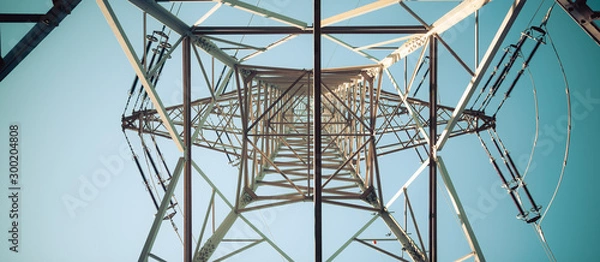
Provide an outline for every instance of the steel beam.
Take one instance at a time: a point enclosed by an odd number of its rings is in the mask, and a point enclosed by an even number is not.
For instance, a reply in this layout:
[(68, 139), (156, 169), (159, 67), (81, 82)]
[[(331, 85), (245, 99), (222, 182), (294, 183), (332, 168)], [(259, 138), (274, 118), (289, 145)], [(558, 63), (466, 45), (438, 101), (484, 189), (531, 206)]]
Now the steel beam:
[(430, 36), (435, 34), (440, 35), (481, 8), (492, 0), (465, 0), (458, 5), (449, 12), (432, 24), (431, 29), (426, 33), (421, 35), (417, 34), (410, 40), (405, 43), (385, 58), (380, 61), (380, 64), (384, 65), (386, 68), (392, 65), (426, 44), (426, 39)]
[(428, 32), (426, 27), (422, 25), (410, 25), (408, 26), (328, 26), (322, 28), (322, 33), (325, 34), (423, 34)]
[(372, 12), (385, 7), (398, 3), (398, 0), (381, 0), (374, 2), (354, 9), (334, 16), (324, 19), (321, 23), (322, 26), (326, 26), (359, 16), (367, 13)]
[(0, 57), (0, 81), (2, 81), (8, 74), (14, 70), (23, 59), (48, 36), (81, 1), (82, 0), (64, 0), (57, 2), (45, 15), (9, 14), (0, 14), (0, 23), (5, 22), (34, 22), (36, 23), (4, 57)]
[[(237, 219), (239, 218), (249, 226), (281, 255), (288, 261), (293, 261), (289, 256), (255, 226), (243, 215), (239, 212), (235, 210), (233, 206), (216, 186), (200, 168), (196, 163), (192, 161), (192, 165), (194, 169), (224, 202), (231, 210), (217, 229), (198, 252), (194, 254), (193, 261), (208, 261), (220, 243), (222, 242), (225, 235), (231, 228)], [(199, 236), (200, 239), (203, 236)]]
[(475, 90), (483, 78), (486, 71), (503, 42), (506, 36), (510, 30), (515, 20), (525, 4), (526, 0), (515, 0), (505, 17), (489, 47), (475, 72), (474, 76), (469, 83), (453, 112), (451, 118), (437, 141), (437, 149), (441, 151), (450, 135), (458, 120), (464, 111)]
[[(353, 240), (375, 250), (381, 253), (391, 257), (399, 261), (405, 262), (409, 262), (409, 261), (386, 250), (369, 243), (365, 240), (361, 239), (355, 239)], [(378, 239), (373, 239), (373, 241), (376, 241)]]
[[(156, 2), (208, 2), (206, 1), (218, 2), (217, 6), (224, 4), (231, 6), (231, 7), (246, 11), (253, 14), (272, 19), (279, 22), (293, 26), (299, 28), (305, 28), (308, 26), (305, 22), (283, 15), (279, 13), (268, 10), (254, 5), (249, 4), (243, 1), (235, 0), (179, 0), (175, 1), (169, 0), (156, 0)], [(208, 12), (211, 13), (216, 10), (212, 10)], [(203, 21), (202, 17), (199, 21), (199, 22)]]
[[(128, 0), (132, 3), (145, 12), (146, 12), (165, 25), (182, 36), (190, 35), (191, 31), (191, 27), (186, 24), (180, 19), (152, 0)], [(206, 52), (228, 66), (232, 66), (237, 64), (237, 60), (225, 53), (214, 43), (209, 39), (199, 36), (194, 36), (193, 43), (200, 47)]]
[(184, 237), (183, 241), (184, 247), (184, 262), (192, 262), (192, 189), (192, 134), (191, 127), (193, 119), (191, 113), (191, 44), (190, 37), (186, 36), (183, 40), (182, 47), (182, 62), (183, 94), (183, 131), (185, 147), (184, 156), (185, 161), (184, 172), (184, 186), (183, 190), (184, 198), (184, 209), (183, 213), (184, 219)]
[[(314, 34), (314, 28), (309, 27), (305, 28), (301, 28), (288, 26), (277, 26), (273, 27), (261, 26), (193, 26), (190, 31), (196, 35), (259, 35), (282, 34)], [(428, 32), (427, 27), (420, 25), (415, 25), (413, 26), (337, 26), (321, 27), (321, 34), (424, 34)]]
[(325, 261), (330, 262), (332, 261), (342, 252), (361, 234), (374, 222), (378, 219), (378, 215), (374, 215), (372, 218), (351, 237), (337, 250)]
[[(234, 72), (233, 68), (230, 68), (228, 72), (224, 75), (223, 80), (220, 85), (216, 91), (215, 99), (210, 101), (207, 109), (204, 114), (200, 117), (195, 130), (192, 136), (192, 141), (196, 141), (197, 138), (204, 126), (210, 114), (217, 103), (218, 98), (219, 99), (227, 85), (227, 84)], [(210, 88), (210, 85), (208, 85), (208, 88)]]
[(314, 247), (315, 262), (322, 262), (322, 254), (322, 170), (321, 119), (322, 112), (321, 111), (321, 45), (321, 0), (315, 0), (313, 4), (313, 17), (314, 21), (313, 44), (313, 132), (313, 140), (314, 147), (313, 158), (314, 164), (313, 168), (314, 180), (314, 240), (315, 238)]
[(437, 164), (439, 168), (440, 174), (442, 178), (449, 195), (457, 216), (462, 229), (464, 233), (468, 243), (472, 251), (472, 254), (475, 258), (475, 262), (484, 262), (486, 261), (480, 246), (475, 235), (466, 213), (447, 170), (445, 165), (441, 156), (438, 156), (437, 160), (438, 160)]
[[(390, 72), (389, 68), (385, 68), (385, 71), (392, 84), (398, 93), (406, 107), (411, 117), (416, 124), (420, 133), (425, 137), (427, 143), (429, 143), (429, 139), (421, 123), (417, 112), (414, 111), (414, 110), (407, 101), (409, 94), (413, 84), (415, 78), (418, 72), (418, 67), (415, 67), (410, 81), (406, 87), (405, 93), (402, 91), (393, 76)], [(426, 49), (424, 47), (421, 51), (418, 61), (423, 61), (425, 54)], [(425, 40), (428, 41), (428, 39)]]
[(330, 35), (324, 35), (324, 37), (339, 45), (348, 49), (372, 61), (377, 63), (378, 59), (362, 50), (358, 50), (354, 48), (354, 47), (340, 39)]
[(281, 14), (276, 12), (270, 11), (266, 9), (255, 6), (242, 1), (236, 0), (212, 0), (215, 1), (222, 2), (235, 8), (247, 11), (251, 13), (278, 21), (285, 24), (300, 28), (306, 28), (307, 24), (304, 22)]
[(433, 260), (427, 260), (427, 256), (423, 251), (419, 249), (417, 245), (410, 237), (407, 232), (403, 229), (389, 212), (385, 211), (378, 212), (382, 219), (401, 244), (403, 248), (408, 254), (415, 262), (426, 262), (428, 261), (433, 262)]
[(223, 4), (220, 2), (216, 4), (207, 12), (200, 18), (194, 23), (194, 26), (197, 26), (201, 24), (219, 9)]
[(438, 262), (437, 243), (437, 150), (436, 146), (437, 136), (437, 130), (438, 126), (437, 121), (437, 88), (438, 90), (437, 83), (437, 35), (431, 35), (429, 42), (430, 62), (429, 67), (430, 71), (429, 96), (430, 103), (429, 112), (429, 135), (430, 139), (429, 148), (429, 154), (430, 158), (429, 165), (429, 247), (430, 253), (429, 262)]
[(312, 34), (313, 29), (305, 29), (289, 26), (279, 26), (275, 27), (259, 26), (195, 26), (191, 28), (191, 32), (196, 35), (260, 35), (283, 34)]
[(147, 261), (149, 255), (155, 241), (157, 235), (162, 224), (165, 213), (170, 204), (170, 201), (178, 182), (183, 169), (184, 159), (180, 158), (177, 163), (174, 172), (164, 196), (161, 202), (161, 204), (156, 214), (152, 225), (149, 233), (147, 237), (138, 261), (139, 262), (143, 262)]
[[(255, 240), (251, 241), (251, 243), (239, 249), (233, 251), (228, 254), (221, 257), (215, 260), (216, 261), (223, 261), (244, 251), (254, 246), (263, 242), (264, 240), (265, 239), (261, 239), (259, 240)], [(245, 241), (239, 241), (242, 242), (247, 242)]]
[(0, 14), (0, 23), (34, 23), (41, 22), (43, 17), (46, 15), (42, 14), (19, 14), (9, 13), (7, 14)]
[(593, 21), (600, 19), (600, 10), (592, 10), (588, 5), (586, 0), (555, 0), (573, 19), (599, 46), (600, 44), (600, 27)]
[(229, 231), (239, 216), (239, 213), (232, 209), (210, 238), (206, 242), (200, 250), (195, 255), (193, 261), (198, 262), (204, 262), (209, 261), (209, 259), (222, 241), (227, 232)]
[(142, 66), (132, 45), (125, 33), (112, 8), (108, 1), (109, 0), (97, 0), (97, 3), (116, 37), (130, 63), (157, 111), (171, 138), (175, 143), (180, 152), (184, 153), (184, 147), (182, 141), (166, 111), (164, 106), (154, 87), (148, 78), (145, 70)]

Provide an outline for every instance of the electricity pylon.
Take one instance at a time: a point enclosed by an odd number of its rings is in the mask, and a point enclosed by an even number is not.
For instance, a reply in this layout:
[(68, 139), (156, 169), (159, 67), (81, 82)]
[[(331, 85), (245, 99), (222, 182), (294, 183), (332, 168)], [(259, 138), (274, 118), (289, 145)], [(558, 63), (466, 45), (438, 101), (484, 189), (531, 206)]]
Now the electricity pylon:
[[(179, 18), (177, 8), (168, 10), (158, 3), (165, 1), (129, 0), (144, 12), (144, 29), (147, 14), (164, 29), (144, 34), (144, 49), (136, 51), (108, 1), (97, 0), (136, 73), (122, 122), (122, 129), (137, 132), (141, 138), (144, 156), (152, 166), (147, 176), (133, 147), (134, 158), (157, 211), (152, 227), (140, 256), (140, 261), (165, 260), (151, 251), (163, 221), (170, 220), (174, 227), (180, 203), (173, 195), (178, 182), (183, 176), (183, 240), (185, 261), (222, 260), (239, 254), (264, 242), (288, 261), (293, 260), (282, 247), (243, 216), (249, 212), (304, 202), (314, 202), (315, 261), (323, 260), (321, 204), (330, 204), (371, 213), (373, 217), (327, 259), (332, 261), (353, 242), (359, 242), (400, 261), (437, 261), (437, 177), (441, 177), (452, 201), (469, 249), (463, 259), (473, 257), (475, 261), (486, 261), (439, 152), (449, 138), (495, 129), (495, 117), (466, 107), (525, 2), (516, 0), (506, 14), (482, 59), (476, 50), (474, 70), (444, 41), (442, 34), (465, 19), (478, 17), (477, 11), (490, 0), (464, 0), (429, 24), (402, 1), (376, 1), (321, 20), (321, 1), (315, 1), (313, 25), (255, 5), (235, 0), (218, 1), (191, 26)], [(253, 58), (279, 46), (299, 35), (313, 34), (314, 69), (300, 69), (251, 64)], [(380, 167), (380, 157), (413, 149), (421, 160), (420, 166), (391, 199), (383, 199), (385, 170)], [(438, 102), (438, 44), (447, 50), (446, 54), (457, 62), (468, 78), (463, 94), (456, 107)], [(226, 197), (213, 182), (216, 177), (204, 173), (191, 154), (195, 146), (225, 154), (238, 171), (234, 194)], [(175, 50), (181, 50), (183, 99), (181, 104), (166, 107), (156, 89), (162, 72)], [(428, 167), (429, 175), (428, 244), (424, 243), (406, 191), (412, 182)], [(281, 22), (282, 26), (200, 26), (205, 20), (225, 5)], [(321, 38), (326, 38), (367, 58), (373, 64), (321, 69)], [(331, 26), (337, 23), (381, 9), (400, 7), (415, 23), (378, 26)], [(192, 219), (191, 194), (191, 176), (194, 171), (212, 188), (205, 214)], [(381, 248), (358, 237), (377, 219), (382, 220), (399, 246), (395, 251)], [(156, 146), (156, 135), (173, 142), (182, 155), (174, 168), (167, 163), (158, 146), (154, 159), (144, 136), (150, 136)], [(356, 47), (342, 40), (337, 34), (395, 34), (403, 37), (362, 47)], [(395, 218), (389, 208), (401, 194), (405, 194), (406, 216), (412, 215), (414, 234)], [(220, 35), (285, 35), (261, 47), (216, 36)], [(206, 86), (207, 97), (191, 99), (192, 60), (196, 60)], [(251, 227), (258, 237), (253, 239), (233, 239), (228, 233), (239, 220)], [(246, 244), (218, 258), (212, 255), (225, 242), (242, 242)], [(216, 224), (214, 208), (217, 198), (226, 203), (230, 211)], [(368, 50), (390, 44), (396, 45), (392, 52), (383, 57), (372, 56)], [(422, 83), (417, 86), (418, 76), (428, 80), (428, 100), (415, 97)], [(513, 174), (513, 182), (508, 191), (527, 190), (519, 175)], [(193, 251), (192, 224), (202, 221), (196, 247)], [(404, 85), (397, 83), (399, 61), (404, 61)], [(407, 73), (409, 56), (416, 59), (411, 77)], [(213, 232), (207, 232), (210, 216), (213, 220)], [(222, 68), (222, 73), (215, 79), (215, 68)], [(165, 28), (175, 33), (176, 38), (165, 32)], [(524, 203), (514, 200), (522, 211)], [(533, 211), (540, 212), (533, 202)], [(523, 210), (523, 219), (530, 219)], [(478, 50), (479, 38), (474, 38)]]

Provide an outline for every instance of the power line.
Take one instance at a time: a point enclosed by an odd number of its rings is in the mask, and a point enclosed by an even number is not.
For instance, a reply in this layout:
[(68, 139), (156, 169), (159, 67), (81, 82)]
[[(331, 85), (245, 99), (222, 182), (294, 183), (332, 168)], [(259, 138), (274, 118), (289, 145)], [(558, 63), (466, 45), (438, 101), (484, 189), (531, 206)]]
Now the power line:
[(570, 146), (571, 132), (571, 126), (572, 120), (571, 113), (572, 115), (571, 108), (570, 89), (569, 84), (565, 70), (561, 59), (559, 55), (553, 40), (548, 33), (548, 38), (557, 59), (559, 66), (560, 67), (565, 85), (565, 89), (567, 105), (567, 135), (565, 145), (565, 149), (562, 167), (557, 184), (548, 206), (543, 213), (539, 223), (541, 224), (552, 204), (559, 190), (563, 180), (567, 164)]

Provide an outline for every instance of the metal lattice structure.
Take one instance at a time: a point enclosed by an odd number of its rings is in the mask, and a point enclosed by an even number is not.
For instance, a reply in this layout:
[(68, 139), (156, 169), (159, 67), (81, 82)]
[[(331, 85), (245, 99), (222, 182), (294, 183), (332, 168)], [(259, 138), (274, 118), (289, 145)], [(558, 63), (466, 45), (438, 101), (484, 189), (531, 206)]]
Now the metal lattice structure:
[[(0, 42), (0, 82), (36, 47), (63, 21), (82, 0), (52, 0), (53, 6), (45, 13), (0, 13), (0, 24), (9, 23), (32, 24), (32, 28), (4, 55), (2, 55), (2, 45)], [(0, 33), (0, 39), (2, 39), (2, 33)]]
[[(529, 223), (536, 223), (540, 211), (502, 142), (497, 136), (495, 115), (486, 114), (485, 110), (502, 84), (516, 57), (506, 50), (502, 59), (513, 59), (505, 68), (500, 62), (485, 85), (488, 69), (525, 2), (516, 0), (506, 13), (481, 60), (477, 50), (475, 66), (471, 66), (444, 40), (443, 33), (462, 21), (475, 18), (477, 28), (478, 10), (488, 4), (488, 0), (456, 1), (447, 12), (427, 23), (406, 1), (376, 1), (321, 19), (321, 2), (314, 3), (312, 24), (250, 3), (236, 0), (216, 1), (191, 25), (178, 17), (179, 11), (167, 10), (167, 1), (129, 0), (144, 12), (144, 27), (146, 31), (146, 15), (155, 19), (160, 30), (144, 34), (144, 48), (136, 51), (108, 0), (97, 0), (136, 73), (122, 121), (124, 133), (138, 133), (142, 143), (142, 153), (152, 165), (149, 176), (132, 146), (135, 161), (157, 210), (157, 214), (138, 261), (165, 260), (151, 250), (162, 224), (182, 217), (184, 261), (222, 260), (264, 243), (287, 260), (293, 260), (282, 247), (243, 216), (249, 212), (305, 202), (314, 202), (315, 261), (325, 259), (322, 249), (322, 204), (338, 206), (373, 214), (372, 218), (327, 259), (332, 261), (353, 242), (358, 242), (400, 261), (437, 261), (437, 177), (441, 177), (452, 201), (469, 249), (460, 260), (486, 261), (440, 154), (446, 142), (452, 137), (490, 132), (494, 148), (481, 141), (491, 160), (496, 148), (504, 165), (494, 160), (493, 165), (518, 208), (520, 217)], [(313, 35), (312, 44), (313, 69), (302, 69), (252, 64), (253, 58), (266, 54), (300, 35)], [(389, 207), (403, 194), (406, 207), (411, 205), (406, 190), (425, 169), (429, 169), (429, 210), (426, 231), (420, 230), (411, 206), (405, 211), (404, 221), (411, 213), (414, 233), (396, 219)], [(234, 195), (224, 195), (213, 182), (216, 177), (205, 173), (195, 161), (192, 148), (200, 148), (225, 154), (238, 171)], [(386, 170), (380, 167), (380, 157), (413, 150), (421, 160), (420, 166), (391, 199), (384, 199)], [(444, 104), (438, 96), (438, 48), (459, 65), (466, 81), (454, 83), (465, 86), (456, 106)], [(157, 89), (160, 77), (170, 59), (181, 51), (184, 103), (166, 107)], [(273, 26), (228, 25), (224, 26), (202, 26), (203, 22), (221, 8), (234, 8), (281, 23)], [(371, 64), (331, 68), (321, 68), (321, 37), (352, 51)], [(385, 8), (399, 8), (414, 22), (401, 24), (335, 26), (341, 22)], [(390, 231), (388, 239), (401, 244), (387, 251), (358, 236), (376, 221), (381, 219)], [(198, 175), (212, 190), (208, 206), (192, 219), (191, 174)], [(532, 56), (543, 41), (543, 24), (526, 32), (513, 53), (522, 53), (528, 39), (533, 39)], [(166, 161), (156, 142), (155, 136), (172, 142), (182, 155), (175, 165)], [(381, 35), (396, 38), (360, 47), (343, 40), (340, 34), (364, 36)], [(258, 238), (236, 240), (227, 234), (240, 219), (252, 229)], [(193, 72), (201, 77), (207, 97), (191, 98), (192, 59), (198, 62)], [(212, 256), (224, 242), (244, 242), (243, 246), (220, 257)], [(478, 90), (482, 95), (491, 82), (489, 94), (479, 109), (466, 109)], [(214, 209), (217, 198), (227, 204), (229, 211), (217, 224)], [(226, 37), (242, 35), (265, 36), (260, 46)], [(173, 196), (181, 176), (183, 183), (183, 204)], [(417, 99), (416, 95), (425, 79), (427, 88), (428, 99)], [(192, 223), (201, 224), (199, 239), (192, 240)], [(183, 1), (178, 10), (197, 7), (192, 3), (208, 1)], [(388, 50), (392, 50), (383, 56), (373, 54), (372, 50)], [(148, 136), (156, 146), (157, 155), (151, 153)], [(476, 30), (473, 37), (478, 51), (480, 39)], [(206, 230), (211, 216), (214, 231)], [(428, 232), (426, 245), (420, 232)], [(521, 200), (519, 192), (525, 193), (527, 200)], [(215, 68), (222, 73), (215, 78)], [(183, 205), (183, 215), (176, 211)], [(405, 78), (403, 85), (395, 79)], [(151, 177), (158, 178), (153, 187)], [(410, 56), (415, 63), (409, 66)]]
[[(195, 117), (211, 119), (192, 131), (198, 134), (192, 141), (194, 145), (224, 153), (241, 163), (242, 191), (235, 209), (226, 220), (235, 221), (240, 213), (280, 205), (309, 201), (314, 197), (314, 178), (312, 154), (314, 149), (311, 90), (311, 74), (307, 71), (272, 68), (237, 66), (244, 78), (239, 84), (240, 89), (225, 93), (215, 99), (207, 98), (190, 103)], [(425, 260), (425, 254), (403, 230), (383, 206), (383, 202), (376, 190), (380, 174), (376, 169), (378, 157), (403, 150), (424, 146), (427, 139), (418, 130), (429, 127), (427, 119), (413, 119), (405, 105), (409, 105), (417, 114), (429, 111), (430, 106), (427, 102), (409, 98), (404, 102), (398, 95), (374, 88), (377, 84), (369, 71), (374, 70), (376, 75), (382, 75), (377, 68), (350, 68), (323, 71), (322, 86), (322, 127), (321, 142), (323, 146), (321, 170), (323, 175), (322, 196), (323, 203), (340, 205), (372, 212), (382, 212), (381, 217), (415, 260)], [(124, 127), (136, 131), (170, 137), (155, 109), (137, 112), (124, 118)], [(494, 119), (479, 112), (464, 112), (458, 122), (457, 128), (452, 131), (451, 137), (481, 131), (495, 126)], [(168, 116), (177, 127), (183, 124), (183, 106), (165, 107)], [(453, 108), (438, 106), (437, 111), (438, 125), (443, 126), (451, 116)], [(200, 251), (208, 260), (210, 252), (207, 248)], [(218, 243), (222, 240), (217, 236), (209, 240)]]

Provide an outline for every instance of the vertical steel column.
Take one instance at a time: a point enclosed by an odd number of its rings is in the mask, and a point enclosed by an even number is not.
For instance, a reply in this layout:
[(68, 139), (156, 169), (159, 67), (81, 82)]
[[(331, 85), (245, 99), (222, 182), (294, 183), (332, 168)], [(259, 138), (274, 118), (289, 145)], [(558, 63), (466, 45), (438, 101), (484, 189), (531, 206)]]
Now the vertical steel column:
[(192, 122), (191, 113), (191, 58), (190, 37), (186, 35), (183, 40), (182, 47), (183, 94), (184, 136), (184, 156), (185, 160), (184, 171), (184, 235), (184, 262), (191, 262), (192, 260), (192, 207), (191, 203), (192, 197), (191, 174), (192, 168), (191, 149), (192, 151), (191, 142), (191, 120)]
[(313, 36), (314, 40), (314, 58), (313, 79), (313, 111), (314, 109), (313, 120), (314, 158), (314, 191), (314, 225), (315, 247), (315, 262), (322, 262), (322, 191), (321, 180), (322, 176), (321, 169), (322, 154), (321, 149), (321, 90), (320, 86), (321, 82), (321, 0), (314, 0), (314, 10), (313, 14), (314, 24)]
[(429, 92), (430, 108), (430, 123), (429, 128), (430, 142), (429, 181), (430, 179), (429, 190), (430, 195), (429, 202), (430, 215), (429, 220), (429, 234), (430, 262), (437, 262), (437, 158), (437, 151), (436, 147), (437, 139), (437, 39), (435, 35), (431, 36), (429, 49), (430, 53), (430, 88)]
[(475, 30), (474, 43), (475, 55), (474, 53), (475, 59), (475, 68), (478, 68), (479, 64), (479, 20), (479, 10), (477, 10), (474, 15), (475, 17), (475, 22), (474, 28)]

